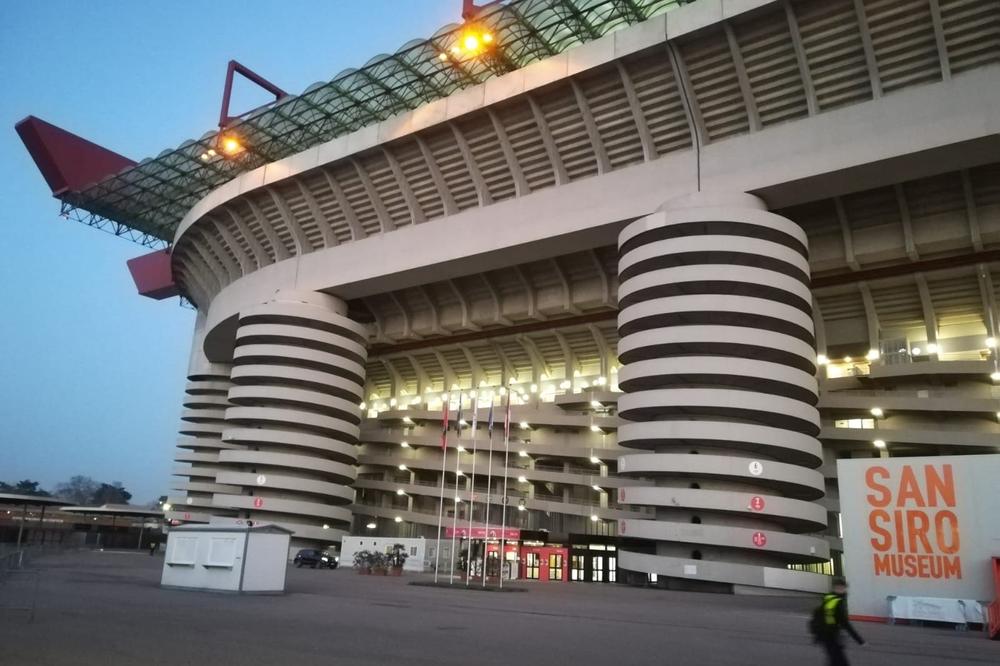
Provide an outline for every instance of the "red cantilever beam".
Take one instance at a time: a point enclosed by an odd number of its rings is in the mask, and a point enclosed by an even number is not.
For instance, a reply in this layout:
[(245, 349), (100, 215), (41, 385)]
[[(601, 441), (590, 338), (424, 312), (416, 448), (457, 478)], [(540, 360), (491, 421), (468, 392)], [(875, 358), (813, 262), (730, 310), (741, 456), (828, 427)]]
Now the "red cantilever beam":
[(55, 196), (68, 192), (78, 192), (110, 175), (137, 164), (132, 160), (33, 116), (29, 116), (15, 125), (15, 129)]

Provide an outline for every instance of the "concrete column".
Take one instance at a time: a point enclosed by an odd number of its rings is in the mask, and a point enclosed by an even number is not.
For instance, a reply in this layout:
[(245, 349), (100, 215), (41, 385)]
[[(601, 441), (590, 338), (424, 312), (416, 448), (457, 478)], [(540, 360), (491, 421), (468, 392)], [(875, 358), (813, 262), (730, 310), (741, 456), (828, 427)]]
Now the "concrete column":
[(823, 530), (827, 512), (814, 501), (825, 495), (822, 475), (813, 469), (821, 464), (814, 342), (807, 241), (804, 231), (791, 221), (768, 212), (760, 199), (744, 193), (697, 193), (670, 202), (655, 213), (626, 226), (619, 238), (619, 385), (624, 394), (618, 404), (619, 416), (628, 422), (617, 431), (622, 447), (647, 451), (620, 457), (618, 474), (650, 480), (648, 485), (626, 488), (622, 504), (655, 507), (656, 520), (621, 520), (618, 534), (655, 541), (656, 555), (621, 552), (620, 567), (676, 579), (686, 586), (769, 587), (820, 591), (826, 578), (787, 571), (786, 564), (826, 561), (830, 552), (824, 539), (801, 534)]
[(213, 498), (216, 493), (237, 492), (235, 488), (217, 482), (217, 473), (225, 467), (219, 463), (220, 450), (234, 446), (221, 442), (231, 380), (231, 364), (211, 363), (204, 354), (204, 315), (200, 312), (196, 322), (189, 367), (175, 459), (173, 490), (179, 493), (168, 498), (171, 509), (165, 516), (169, 519), (191, 522), (208, 522), (212, 516), (236, 516), (236, 511), (214, 505)]
[(292, 549), (338, 542), (351, 529), (355, 468), (365, 373), (367, 332), (364, 326), (348, 318), (344, 301), (326, 294), (278, 291), (268, 302), (240, 312), (234, 355), (223, 442), (239, 447), (221, 451), (220, 462), (230, 464), (235, 471), (219, 472), (218, 481), (240, 488), (240, 492), (216, 497), (217, 502), (246, 513), (252, 520), (274, 523), (293, 530)]

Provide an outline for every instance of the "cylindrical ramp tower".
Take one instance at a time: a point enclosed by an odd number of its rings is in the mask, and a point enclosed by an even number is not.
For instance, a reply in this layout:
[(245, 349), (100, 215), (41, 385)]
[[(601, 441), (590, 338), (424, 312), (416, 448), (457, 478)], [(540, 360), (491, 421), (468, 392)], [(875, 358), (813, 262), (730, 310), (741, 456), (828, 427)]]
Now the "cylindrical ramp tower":
[(627, 421), (617, 433), (621, 446), (647, 451), (620, 457), (619, 473), (645, 482), (619, 491), (621, 503), (654, 508), (655, 520), (620, 520), (619, 536), (650, 540), (651, 548), (621, 551), (619, 565), (624, 570), (656, 575), (673, 587), (738, 589), (746, 587), (825, 591), (826, 576), (788, 569), (788, 564), (823, 562), (830, 556), (824, 539), (804, 534), (822, 530), (827, 525), (825, 509), (814, 501), (824, 496), (824, 479), (814, 468), (821, 464), (815, 359), (806, 233), (794, 223), (767, 211), (762, 201), (753, 195), (699, 193), (670, 202), (655, 213), (626, 226), (619, 238), (619, 385), (624, 394), (619, 401), (619, 416)]
[(240, 447), (220, 452), (220, 461), (235, 471), (219, 472), (218, 482), (241, 487), (241, 494), (215, 496), (215, 503), (239, 510), (241, 516), (257, 521), (274, 523), (293, 530), (292, 547), (313, 546), (340, 541), (350, 528), (355, 467), (367, 353), (365, 327), (347, 317), (346, 303), (334, 297), (316, 293), (279, 292), (270, 302), (240, 313), (227, 410), (222, 440)]

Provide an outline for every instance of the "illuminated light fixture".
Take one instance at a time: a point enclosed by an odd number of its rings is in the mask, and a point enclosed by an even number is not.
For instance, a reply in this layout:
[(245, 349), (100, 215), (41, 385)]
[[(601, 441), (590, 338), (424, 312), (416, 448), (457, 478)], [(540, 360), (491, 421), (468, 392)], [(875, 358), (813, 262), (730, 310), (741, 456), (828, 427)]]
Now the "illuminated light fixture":
[(493, 38), (492, 34), (488, 32), (484, 32), (481, 36), (481, 39), (484, 44), (489, 44), (493, 42)]
[(521, 421), (519, 424), (520, 429), (525, 430), (530, 428), (530, 427), (529, 423), (525, 421)]
[(822, 365), (826, 365), (829, 361), (828, 357), (826, 355), (820, 354), (817, 357), (817, 364)]
[(411, 425), (414, 423), (411, 417), (405, 416), (402, 420), (404, 424)]
[(462, 45), (466, 51), (477, 51), (480, 47), (480, 39), (474, 34), (469, 33), (465, 36), (462, 41)]
[(592, 408), (599, 409), (603, 408), (603, 407), (602, 403), (596, 400), (592, 400), (590, 404)]
[(589, 429), (593, 432), (603, 432), (599, 425), (591, 425)]
[(590, 462), (594, 464), (599, 464), (602, 462), (599, 458), (595, 456), (591, 456), (590, 458)]
[(875, 349), (870, 349), (866, 355), (866, 359), (870, 361), (874, 361), (878, 359), (880, 355), (879, 351)]
[(401, 489), (397, 489), (396, 493), (398, 496), (402, 496), (405, 495), (405, 491), (404, 490), (400, 488)]
[[(1000, 411), (998, 411), (996, 415), (998, 420), (1000, 420)], [(165, 507), (168, 506), (170, 505), (165, 505)]]
[(602, 491), (601, 487), (595, 484), (596, 485), (592, 485), (592, 487), (595, 491), (600, 492)]
[(565, 380), (559, 384), (559, 388), (565, 390), (571, 388), (571, 383), (569, 380)]
[(876, 418), (880, 418), (884, 416), (884, 411), (879, 407), (873, 407), (870, 411), (871, 415)]
[(911, 351), (912, 355), (917, 356), (921, 355), (921, 351), (922, 351), (920, 347), (913, 347)]
[(590, 516), (590, 520), (595, 523), (598, 522), (599, 518), (596, 514), (593, 514)]
[(531, 394), (532, 392), (533, 394), (538, 392), (538, 385), (536, 384), (531, 384), (529, 389)]
[(937, 354), (939, 349), (937, 345), (933, 343), (929, 343), (926, 348), (927, 355), (928, 354)]
[(359, 404), (359, 408), (362, 410), (366, 410), (367, 406), (368, 405), (364, 402), (362, 402)]
[(456, 450), (460, 453), (464, 453), (468, 451), (462, 446), (459, 446)]
[(210, 155), (206, 152), (201, 154), (200, 158), (204, 161), (208, 161), (210, 159)]
[(163, 511), (170, 511), (172, 507), (173, 506), (169, 503), (164, 503), (163, 506)]
[(394, 518), (394, 522), (399, 523), (400, 523), (404, 520), (399, 516), (397, 516)]
[(520, 457), (528, 457), (528, 455), (527, 451), (522, 449), (523, 450), (519, 450), (518, 455)]
[(222, 137), (220, 141), (220, 146), (224, 154), (231, 156), (238, 154), (244, 150), (244, 147), (236, 137), (231, 135)]
[(995, 372), (991, 373), (990, 377), (993, 382), (997, 382), (1000, 381), (1000, 371), (993, 371)]
[(441, 52), (438, 57), (440, 61), (447, 61), (448, 59), (448, 54), (444, 52)]
[(401, 471), (405, 471), (407, 470), (407, 466), (404, 464), (400, 464), (399, 463), (398, 468)]
[(504, 397), (507, 393), (507, 389), (504, 387), (500, 387), (498, 391), (499, 395)]
[(852, 357), (848, 356), (845, 356), (843, 360), (844, 360), (845, 363), (849, 363), (852, 362)]
[(330, 528), (329, 524), (323, 524), (322, 529), (326, 530)]
[(525, 511), (525, 507), (522, 505), (518, 505), (517, 510), (520, 511)]
[(464, 419), (460, 419), (459, 421), (459, 425), (464, 426), (468, 426), (469, 424), (467, 423), (469, 422)]
[(464, 477), (465, 475), (463, 471), (460, 470), (456, 472), (456, 476), (460, 477)]
[(988, 337), (985, 341), (986, 347), (992, 349), (997, 347), (997, 342), (996, 338), (992, 337)]
[(454, 498), (454, 502), (455, 504), (462, 503), (462, 500), (456, 495)]
[(402, 441), (399, 445), (403, 448), (409, 448), (410, 446), (408, 442), (406, 441)]
[(461, 55), (461, 48), (457, 45), (455, 45), (451, 47), (450, 52), (453, 56), (457, 56), (456, 57)]
[(519, 483), (527, 483), (527, 479), (526, 476), (522, 476), (524, 475), (520, 476), (517, 479)]
[(880, 449), (885, 449), (886, 447), (886, 443), (884, 440), (878, 439), (873, 441), (873, 445), (877, 448)]
[(471, 390), (468, 394), (470, 398), (476, 398), (477, 396), (477, 391), (475, 390)]
[(447, 401), (449, 400), (449, 396), (447, 393), (443, 393), (442, 395), (441, 393), (440, 399), (442, 402)]
[(411, 399), (410, 404), (413, 405), (417, 405), (421, 403), (422, 401), (420, 397), (415, 397)]
[(371, 522), (366, 525), (367, 530), (368, 529), (376, 529), (377, 525), (375, 522)]
[(907, 351), (908, 350), (904, 347), (897, 350), (899, 354), (905, 354)]
[(606, 384), (607, 380), (604, 376), (599, 376), (594, 382), (594, 384), (598, 386), (602, 386)]
[(391, 398), (389, 402), (390, 407), (394, 407), (398, 405), (398, 402), (396, 398)]

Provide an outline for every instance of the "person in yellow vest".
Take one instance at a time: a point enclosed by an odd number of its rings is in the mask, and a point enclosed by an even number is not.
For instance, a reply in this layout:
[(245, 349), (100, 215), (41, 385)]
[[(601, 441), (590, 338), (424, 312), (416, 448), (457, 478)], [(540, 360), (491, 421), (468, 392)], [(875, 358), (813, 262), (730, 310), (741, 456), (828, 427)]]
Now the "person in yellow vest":
[(847, 602), (847, 584), (843, 578), (835, 578), (832, 587), (832, 592), (824, 595), (821, 605), (815, 610), (811, 623), (811, 628), (817, 642), (822, 645), (827, 655), (830, 666), (848, 666), (841, 631), (845, 631), (860, 645), (864, 645), (865, 641), (858, 633), (851, 624), (848, 617)]

